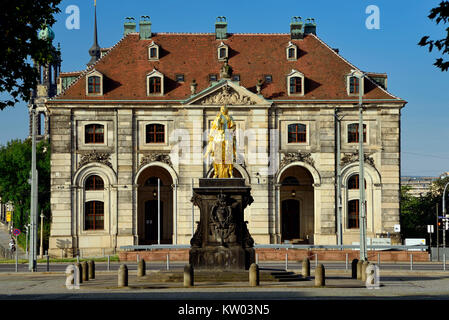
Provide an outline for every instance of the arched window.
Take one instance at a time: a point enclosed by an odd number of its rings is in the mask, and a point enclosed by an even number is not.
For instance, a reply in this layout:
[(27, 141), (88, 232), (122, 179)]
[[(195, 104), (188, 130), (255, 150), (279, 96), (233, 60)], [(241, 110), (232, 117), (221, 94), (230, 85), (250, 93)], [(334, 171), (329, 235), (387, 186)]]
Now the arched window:
[[(350, 177), (348, 181), (348, 189), (351, 190), (358, 190), (359, 188), (359, 176), (360, 175), (356, 174)], [(366, 179), (365, 181), (365, 190), (366, 188)]]
[(298, 77), (291, 77), (290, 80), (290, 93), (293, 94), (297, 93), (302, 94), (302, 78)]
[(104, 203), (100, 201), (90, 201), (85, 203), (85, 230), (103, 230), (104, 228)]
[(101, 92), (101, 78), (98, 76), (91, 76), (89, 77), (88, 78), (88, 93), (91, 94), (91, 93), (94, 94), (95, 93), (100, 94)]
[(92, 175), (87, 178), (85, 185), (85, 190), (88, 191), (99, 191), (104, 190), (104, 183), (102, 178), (96, 175)]
[(104, 143), (104, 126), (100, 124), (91, 124), (85, 126), (85, 143)]
[(359, 201), (358, 199), (356, 200), (352, 200), (348, 202), (348, 229), (355, 229), (359, 228)]
[(149, 90), (150, 94), (161, 93), (161, 78), (159, 77), (150, 77), (149, 80)]
[(165, 126), (161, 124), (150, 124), (146, 125), (146, 143), (165, 143)]
[[(358, 123), (348, 124), (348, 143), (358, 143), (359, 141), (359, 125)], [(363, 142), (366, 143), (366, 124), (364, 124), (363, 127)]]
[(352, 94), (357, 94), (359, 93), (360, 85), (359, 80), (358, 78), (353, 76), (349, 78), (349, 93)]
[(307, 139), (306, 125), (298, 123), (296, 124), (292, 124), (288, 125), (288, 143), (305, 143)]

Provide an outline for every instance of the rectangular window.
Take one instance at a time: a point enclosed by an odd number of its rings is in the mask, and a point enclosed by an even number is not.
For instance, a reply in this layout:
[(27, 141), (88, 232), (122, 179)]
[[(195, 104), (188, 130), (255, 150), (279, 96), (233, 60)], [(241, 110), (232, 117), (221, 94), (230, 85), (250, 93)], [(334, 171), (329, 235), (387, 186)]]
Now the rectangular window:
[(299, 77), (294, 77), (290, 78), (290, 93), (302, 93), (302, 79)]
[(151, 48), (150, 49), (150, 58), (155, 59), (157, 59), (157, 48), (155, 47)]
[(91, 144), (100, 143), (104, 143), (104, 127), (103, 125), (95, 124), (91, 124), (93, 125), (89, 125), (85, 126), (85, 142), (86, 144), (93, 143)]
[(100, 77), (96, 76), (92, 76), (88, 78), (88, 93), (101, 93), (100, 88), (100, 84), (101, 80)]
[(307, 138), (306, 125), (302, 124), (290, 124), (292, 125), (288, 125), (288, 143), (306, 143)]
[[(348, 143), (358, 143), (359, 141), (359, 124), (357, 123), (352, 124), (348, 125)], [(364, 123), (363, 128), (363, 142), (366, 143), (366, 126)]]
[(355, 94), (359, 93), (359, 79), (356, 77), (350, 77), (350, 94)]
[(103, 230), (104, 228), (104, 203), (100, 201), (90, 201), (85, 204), (85, 230)]
[(351, 229), (358, 229), (359, 227), (359, 200), (350, 200), (348, 204), (348, 228)]
[(151, 77), (149, 80), (149, 90), (150, 94), (161, 93), (161, 78), (159, 77)]
[(146, 127), (146, 143), (165, 143), (165, 126), (161, 124), (148, 124)]

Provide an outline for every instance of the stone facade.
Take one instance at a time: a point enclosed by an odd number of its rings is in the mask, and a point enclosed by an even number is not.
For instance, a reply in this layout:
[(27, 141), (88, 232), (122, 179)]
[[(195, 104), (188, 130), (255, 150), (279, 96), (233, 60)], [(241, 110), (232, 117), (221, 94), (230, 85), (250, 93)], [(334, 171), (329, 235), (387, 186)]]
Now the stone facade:
[[(95, 99), (79, 95), (86, 95), (85, 78), (93, 68), (100, 70), (103, 64), (113, 64), (115, 47), (82, 75), (63, 93), (47, 103), (51, 121), (50, 133), (52, 157), (51, 190), (52, 222), (49, 254), (57, 256), (74, 254), (79, 251), (88, 254), (117, 252), (123, 246), (157, 243), (156, 233), (161, 243), (189, 244), (199, 218), (199, 210), (191, 204), (192, 186), (197, 186), (198, 179), (211, 176), (210, 160), (203, 157), (206, 146), (205, 135), (222, 104), (227, 106), (237, 125), (237, 173), (251, 188), (254, 202), (244, 211), (249, 230), (256, 244), (291, 242), (317, 244), (336, 244), (336, 162), (340, 160), (342, 172), (342, 214), (343, 244), (359, 242), (359, 229), (349, 224), (350, 201), (358, 199), (358, 190), (349, 187), (351, 177), (358, 173), (358, 143), (348, 143), (349, 125), (358, 122), (357, 97), (316, 99), (298, 98), (279, 100), (264, 95), (264, 88), (250, 89), (240, 81), (221, 79), (190, 96), (190, 84), (186, 84), (187, 96), (182, 100), (172, 100), (159, 97), (145, 101), (135, 98), (124, 100), (113, 98)], [(393, 227), (399, 223), (400, 171), (400, 114), (405, 102), (392, 96), (376, 85), (372, 92), (379, 91), (383, 98), (365, 97), (364, 121), (366, 125), (365, 166), (367, 220), (367, 236), (371, 238), (395, 235)], [(93, 217), (103, 226), (97, 229), (87, 228), (87, 206), (89, 202), (101, 203), (101, 218)], [(294, 143), (288, 141), (288, 127), (293, 124), (306, 125), (306, 142)], [(104, 140), (100, 143), (86, 143), (86, 128), (93, 124), (101, 126)], [(154, 143), (148, 142), (148, 125), (162, 125), (161, 141)], [(87, 190), (87, 180), (93, 175), (100, 177), (105, 186), (100, 190)], [(336, 113), (341, 119), (341, 137), (336, 136)], [(336, 159), (336, 140), (340, 138), (341, 159)], [(161, 228), (154, 230), (158, 209), (161, 217)], [(133, 36), (132, 32), (122, 40), (123, 45)], [(161, 182), (160, 193), (157, 192), (156, 177)], [(80, 93), (76, 99), (71, 96), (77, 89)], [(158, 197), (161, 204), (156, 211)]]

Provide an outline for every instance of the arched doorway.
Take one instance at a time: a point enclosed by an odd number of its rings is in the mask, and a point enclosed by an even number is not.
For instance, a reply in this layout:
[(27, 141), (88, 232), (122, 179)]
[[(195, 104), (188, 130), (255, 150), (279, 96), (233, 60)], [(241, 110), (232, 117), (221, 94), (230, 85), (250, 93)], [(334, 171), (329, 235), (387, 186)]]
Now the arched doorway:
[[(164, 168), (157, 166), (150, 166), (143, 171), (139, 176), (137, 182), (138, 186), (138, 220), (137, 231), (139, 240), (139, 244), (156, 244), (160, 241), (161, 244), (173, 244), (173, 180), (169, 172)], [(158, 194), (158, 179), (160, 182), (160, 194)], [(160, 204), (157, 202), (160, 197)]]
[(280, 178), (281, 187), (280, 188), (280, 208), (281, 242), (302, 243), (313, 243), (314, 225), (314, 189), (313, 185), (314, 181), (313, 177), (309, 171), (305, 168), (300, 166), (291, 166), (284, 171)]

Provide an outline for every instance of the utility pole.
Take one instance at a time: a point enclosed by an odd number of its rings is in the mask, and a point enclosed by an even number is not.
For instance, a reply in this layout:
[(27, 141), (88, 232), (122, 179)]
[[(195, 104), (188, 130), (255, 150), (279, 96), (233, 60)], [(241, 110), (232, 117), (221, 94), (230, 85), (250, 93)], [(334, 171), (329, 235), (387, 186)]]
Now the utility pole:
[(449, 217), (446, 214), (445, 200), (445, 196), (446, 190), (449, 184), (449, 181), (445, 186), (443, 193), (442, 202), (442, 209), (443, 215), (442, 213), (443, 219), (443, 248), (447, 247), (446, 246), (446, 235), (448, 220)]
[(337, 209), (337, 244), (341, 246), (343, 244), (342, 233), (342, 206), (341, 183), (341, 119), (338, 115), (338, 111), (337, 107), (335, 110), (336, 130), (336, 187)]
[(436, 220), (437, 234), (437, 238), (436, 236), (437, 242), (437, 258), (438, 256), (437, 260), (439, 261), (439, 230), (438, 219), (439, 221), (438, 216), (438, 203), (436, 203)]
[(365, 191), (364, 164), (364, 150), (363, 146), (364, 140), (363, 113), (363, 105), (362, 101), (363, 89), (363, 85), (364, 75), (357, 75), (359, 83), (359, 148), (359, 189), (360, 193), (359, 206), (359, 212), (360, 214), (359, 219), (360, 241), (360, 260), (367, 261), (366, 244), (366, 232)]
[(34, 272), (36, 271), (37, 249), (37, 221), (38, 189), (38, 174), (36, 166), (36, 113), (35, 106), (33, 100), (32, 111), (31, 109), (32, 117), (32, 157), (31, 180), (31, 197), (30, 220), (31, 227), (30, 230), (30, 244), (29, 267), (29, 271)]
[(44, 217), (43, 210), (41, 210), (41, 216), (40, 214), (41, 222), (41, 228), (40, 245), (40, 259), (43, 259), (43, 237)]
[(160, 201), (160, 180), (158, 177), (158, 245), (162, 244), (161, 243), (161, 222), (161, 218)]

